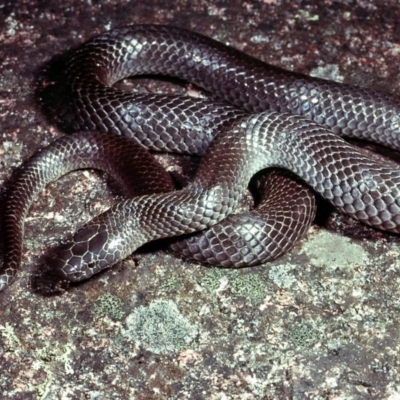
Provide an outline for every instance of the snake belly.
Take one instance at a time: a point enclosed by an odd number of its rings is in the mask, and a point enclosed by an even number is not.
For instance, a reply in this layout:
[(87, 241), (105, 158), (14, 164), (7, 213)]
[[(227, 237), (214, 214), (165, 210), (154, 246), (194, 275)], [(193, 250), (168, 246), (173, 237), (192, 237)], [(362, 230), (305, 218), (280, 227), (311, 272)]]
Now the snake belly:
[[(168, 26), (138, 25), (109, 31), (73, 50), (65, 72), (65, 107), (61, 120), (69, 130), (98, 130), (128, 136), (150, 150), (203, 154), (208, 145), (202, 146), (210, 135), (210, 121), (214, 120), (201, 112), (195, 123), (191, 119), (178, 123), (180, 106), (165, 108), (163, 97), (155, 112), (154, 103), (145, 95), (137, 96), (112, 88), (113, 84), (124, 77), (141, 74), (162, 74), (186, 80), (199, 86), (223, 101), (251, 115), (238, 118), (228, 130), (226, 120), (214, 117), (223, 131), (211, 145), (194, 181), (181, 191), (143, 196), (119, 203), (78, 231), (71, 242), (58, 253), (48, 277), (55, 276), (54, 280), (77, 281), (85, 279), (132, 253), (136, 248), (150, 240), (201, 230), (217, 223), (235, 209), (251, 176), (261, 169), (275, 165), (292, 171), (338, 208), (365, 223), (380, 229), (398, 233), (400, 218), (399, 193), (399, 172), (378, 163), (343, 141), (336, 134), (367, 139), (399, 150), (399, 99), (391, 95), (305, 76), (276, 68), (199, 34)], [(196, 113), (200, 111), (187, 98), (183, 102)]]

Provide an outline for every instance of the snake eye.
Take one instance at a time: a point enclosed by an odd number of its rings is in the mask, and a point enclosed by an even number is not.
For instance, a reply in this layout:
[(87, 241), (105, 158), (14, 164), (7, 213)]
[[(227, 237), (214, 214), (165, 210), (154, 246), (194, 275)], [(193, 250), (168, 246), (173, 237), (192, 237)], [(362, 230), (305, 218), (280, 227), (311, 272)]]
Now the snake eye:
[(88, 269), (93, 270), (95, 268), (96, 264), (93, 262), (91, 262), (87, 264)]

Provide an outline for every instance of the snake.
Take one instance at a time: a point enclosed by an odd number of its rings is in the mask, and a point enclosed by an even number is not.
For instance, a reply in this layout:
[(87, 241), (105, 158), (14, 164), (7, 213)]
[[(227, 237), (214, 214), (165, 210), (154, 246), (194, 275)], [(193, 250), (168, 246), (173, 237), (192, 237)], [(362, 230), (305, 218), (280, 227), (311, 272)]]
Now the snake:
[[(182, 235), (216, 226), (236, 209), (252, 176), (265, 168), (278, 167), (292, 172), (339, 210), (360, 221), (377, 229), (396, 233), (400, 232), (400, 170), (368, 156), (340, 136), (364, 139), (398, 150), (400, 146), (399, 99), (394, 95), (311, 77), (272, 66), (208, 37), (181, 28), (159, 25), (134, 25), (111, 30), (91, 39), (70, 52), (61, 85), (59, 114), (57, 118), (66, 130), (83, 132), (69, 146), (80, 147), (85, 134), (96, 131), (124, 136), (152, 151), (170, 151), (203, 156), (195, 179), (182, 189), (134, 196), (117, 203), (78, 230), (71, 240), (56, 251), (35, 283), (39, 291), (52, 294), (62, 290), (70, 283), (87, 279), (127, 257), (144, 244), (155, 239)], [(195, 100), (188, 96), (174, 96), (147, 94), (135, 95), (112, 87), (116, 82), (127, 77), (144, 74), (164, 75), (188, 81), (211, 94), (211, 99)], [(0, 276), (1, 289), (6, 287), (14, 277), (20, 258), (22, 230), (6, 210), (6, 261)], [(287, 226), (295, 222), (290, 218), (274, 232), (278, 242), (286, 239)], [(114, 155), (118, 160), (126, 157)]]

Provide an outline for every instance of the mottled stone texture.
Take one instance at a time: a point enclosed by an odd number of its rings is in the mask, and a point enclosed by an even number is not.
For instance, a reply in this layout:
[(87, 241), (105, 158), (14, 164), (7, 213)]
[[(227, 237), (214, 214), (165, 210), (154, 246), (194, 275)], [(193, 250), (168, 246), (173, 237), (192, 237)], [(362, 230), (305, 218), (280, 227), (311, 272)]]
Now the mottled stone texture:
[[(399, 334), (400, 249), (398, 238), (372, 230), (335, 213), (323, 202), (317, 224), (306, 240), (287, 256), (265, 266), (239, 270), (213, 269), (181, 261), (155, 244), (98, 277), (73, 288), (62, 296), (48, 299), (33, 294), (28, 282), (39, 257), (82, 224), (112, 204), (115, 197), (103, 179), (91, 171), (72, 174), (47, 187), (31, 210), (27, 221), (23, 268), (16, 283), (0, 296), (0, 390), (4, 399), (211, 399), (396, 398), (400, 395)], [(109, 28), (135, 23), (164, 23), (192, 29), (229, 44), (266, 61), (293, 70), (399, 94), (400, 6), (397, 0), (351, 0), (169, 1), (149, 0), (145, 2), (117, 1), (99, 2), (6, 0), (0, 7), (0, 116), (0, 180), (4, 183), (21, 160), (64, 133), (49, 122), (39, 110), (34, 96), (36, 75), (50, 58)], [(124, 82), (124, 87), (143, 91), (184, 92), (193, 88), (163, 80), (154, 81), (147, 78)], [(189, 163), (180, 157), (175, 163), (178, 173)], [(153, 318), (156, 329), (138, 330), (138, 321), (148, 328)], [(171, 157), (162, 161), (169, 167)]]

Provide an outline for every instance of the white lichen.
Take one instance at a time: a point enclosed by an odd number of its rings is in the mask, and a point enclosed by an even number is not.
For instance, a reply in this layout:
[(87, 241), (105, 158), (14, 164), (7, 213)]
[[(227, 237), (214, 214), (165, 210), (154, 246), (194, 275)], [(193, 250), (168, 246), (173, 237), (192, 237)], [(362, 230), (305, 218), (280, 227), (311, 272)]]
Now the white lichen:
[(197, 327), (180, 313), (175, 303), (171, 301), (158, 300), (153, 302), (148, 306), (139, 306), (133, 313), (129, 315), (126, 321), (127, 329), (122, 329), (122, 334), (135, 344), (135, 346), (140, 347), (157, 354), (163, 354), (180, 351), (190, 344), (198, 333)]

